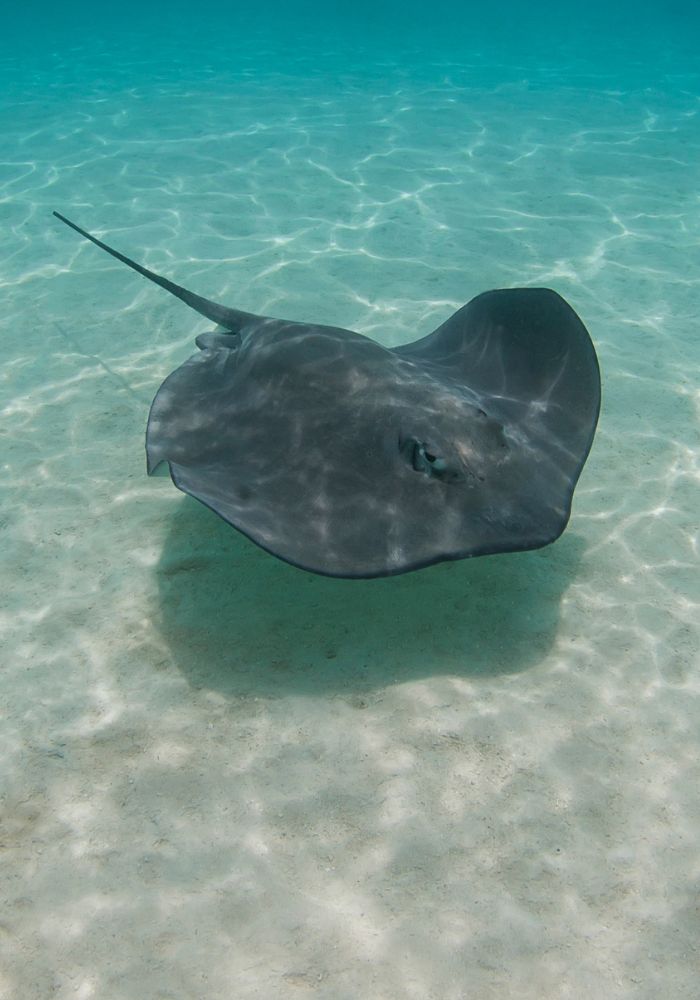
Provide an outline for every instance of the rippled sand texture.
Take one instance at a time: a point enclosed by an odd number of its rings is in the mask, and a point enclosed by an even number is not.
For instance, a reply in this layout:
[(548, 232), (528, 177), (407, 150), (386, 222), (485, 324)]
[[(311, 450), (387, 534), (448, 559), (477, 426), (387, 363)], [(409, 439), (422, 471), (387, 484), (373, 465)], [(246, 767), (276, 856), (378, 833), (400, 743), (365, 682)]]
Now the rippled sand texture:
[[(549, 58), (462, 47), (366, 50), (330, 33), (323, 44), (270, 26), (247, 38), (185, 37), (113, 37), (89, 23), (81, 31), (5, 49), (0, 177), (2, 318), (2, 742), (0, 836), (0, 998), (30, 1000), (215, 1000), (293, 997), (463, 1000), (697, 997), (700, 960), (698, 585), (698, 471), (700, 78), (690, 57), (663, 42), (656, 62), (624, 46), (595, 62), (570, 48)], [(162, 378), (187, 355), (208, 323), (62, 228), (50, 211), (56, 208), (174, 280), (241, 309), (349, 326), (392, 346), (428, 331), (474, 294), (496, 286), (550, 284), (572, 302), (594, 336), (604, 376), (604, 410), (566, 534), (550, 549), (446, 565), (396, 579), (348, 582), (313, 577), (267, 556), (164, 480), (146, 480), (143, 441), (148, 405)]]

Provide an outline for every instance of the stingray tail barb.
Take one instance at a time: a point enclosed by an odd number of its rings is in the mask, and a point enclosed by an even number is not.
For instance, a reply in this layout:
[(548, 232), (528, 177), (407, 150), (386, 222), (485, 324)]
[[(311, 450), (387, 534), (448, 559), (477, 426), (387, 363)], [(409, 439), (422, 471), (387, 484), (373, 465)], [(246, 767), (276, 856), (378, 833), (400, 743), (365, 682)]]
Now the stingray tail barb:
[(233, 332), (237, 332), (249, 321), (256, 318), (255, 315), (223, 306), (198, 295), (176, 284), (148, 269), (101, 241), (61, 214), (54, 210), (53, 215), (82, 236), (115, 258), (166, 290), (203, 316)]

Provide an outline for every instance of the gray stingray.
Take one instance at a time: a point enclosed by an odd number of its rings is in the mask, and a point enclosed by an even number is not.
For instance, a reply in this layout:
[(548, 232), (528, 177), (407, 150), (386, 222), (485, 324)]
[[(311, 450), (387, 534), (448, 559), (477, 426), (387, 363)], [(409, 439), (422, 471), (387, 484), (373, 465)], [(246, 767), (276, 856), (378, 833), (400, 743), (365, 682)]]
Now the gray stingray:
[(218, 305), (177, 285), (125, 257), (62, 216), (54, 214), (78, 233), (171, 293), (220, 327), (195, 339), (199, 350), (164, 380), (152, 403), (146, 433), (148, 474), (167, 462), (174, 485), (197, 499), (270, 553), (309, 571), (339, 577), (374, 577), (403, 573), (445, 560), (538, 548), (556, 540), (569, 520), (573, 492), (593, 440), (600, 406), (600, 375), (594, 347), (580, 318), (556, 292), (542, 288), (518, 288), (481, 293), (425, 337), (392, 350), (346, 329), (263, 317)]

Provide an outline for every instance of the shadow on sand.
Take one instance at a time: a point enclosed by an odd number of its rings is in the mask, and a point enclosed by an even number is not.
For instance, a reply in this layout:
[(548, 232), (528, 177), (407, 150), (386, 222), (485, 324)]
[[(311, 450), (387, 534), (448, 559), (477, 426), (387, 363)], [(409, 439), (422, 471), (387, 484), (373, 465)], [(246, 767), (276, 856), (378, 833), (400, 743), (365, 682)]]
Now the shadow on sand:
[(322, 577), (296, 569), (267, 554), (196, 502), (186, 498), (177, 508), (157, 567), (159, 605), (155, 616), (175, 663), (194, 687), (215, 690), (227, 696), (353, 693), (435, 674), (468, 677), (520, 672), (540, 662), (555, 640), (562, 598), (577, 571), (584, 545), (570, 530), (554, 545), (539, 551), (494, 556), (443, 564), (403, 576), (373, 580), (340, 580)]

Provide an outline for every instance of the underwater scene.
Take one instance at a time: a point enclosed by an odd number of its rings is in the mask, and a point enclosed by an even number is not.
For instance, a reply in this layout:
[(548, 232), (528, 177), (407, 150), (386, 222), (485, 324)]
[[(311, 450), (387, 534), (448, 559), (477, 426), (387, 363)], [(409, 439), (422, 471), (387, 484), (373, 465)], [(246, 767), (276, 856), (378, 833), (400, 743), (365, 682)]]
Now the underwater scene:
[(0, 42), (1, 528), (0, 1000), (327, 1000), (698, 1000), (700, 960), (700, 13), (685, 1), (586, 5), (363, 2), (338, 9), (316, 2), (28, 5), (5, 14)]

